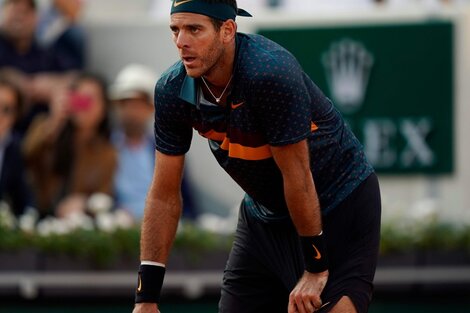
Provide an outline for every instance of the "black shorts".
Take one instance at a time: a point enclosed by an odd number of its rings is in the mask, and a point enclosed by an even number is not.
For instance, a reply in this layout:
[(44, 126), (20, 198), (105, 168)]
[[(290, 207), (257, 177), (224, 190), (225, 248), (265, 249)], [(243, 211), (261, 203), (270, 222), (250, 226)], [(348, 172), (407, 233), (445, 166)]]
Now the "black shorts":
[[(265, 223), (252, 216), (242, 204), (235, 239), (224, 274), (219, 309), (219, 313), (287, 312), (289, 294), (305, 270), (298, 235), (290, 219), (282, 223)], [(337, 207), (322, 219), (324, 233), (326, 237), (329, 261), (329, 279), (321, 296), (323, 303), (331, 302), (328, 306), (317, 312), (326, 312), (344, 296), (349, 296), (359, 313), (367, 312), (371, 300), (379, 246), (381, 209), (380, 192), (376, 175), (372, 174), (360, 185)]]

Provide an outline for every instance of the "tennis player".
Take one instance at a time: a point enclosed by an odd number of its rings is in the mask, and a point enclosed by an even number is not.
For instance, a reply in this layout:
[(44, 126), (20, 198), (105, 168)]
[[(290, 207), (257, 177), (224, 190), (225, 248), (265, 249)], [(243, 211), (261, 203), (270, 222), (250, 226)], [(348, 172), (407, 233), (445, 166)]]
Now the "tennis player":
[(261, 36), (238, 33), (235, 17), (251, 15), (238, 7), (235, 0), (172, 0), (170, 28), (181, 59), (164, 73), (156, 85), (155, 110), (156, 163), (153, 181), (148, 194), (142, 228), (141, 245), (141, 258), (134, 313), (157, 313), (166, 264), (181, 213), (180, 186), (185, 154), (190, 148), (193, 128), (208, 139), (210, 149), (220, 165), (247, 193), (241, 203), (235, 239), (224, 274), (219, 309), (221, 313), (255, 313), (367, 312), (371, 299), (379, 245), (381, 205), (378, 181), (373, 169), (366, 159), (362, 147), (331, 102), (303, 71), (294, 57), (282, 47)]

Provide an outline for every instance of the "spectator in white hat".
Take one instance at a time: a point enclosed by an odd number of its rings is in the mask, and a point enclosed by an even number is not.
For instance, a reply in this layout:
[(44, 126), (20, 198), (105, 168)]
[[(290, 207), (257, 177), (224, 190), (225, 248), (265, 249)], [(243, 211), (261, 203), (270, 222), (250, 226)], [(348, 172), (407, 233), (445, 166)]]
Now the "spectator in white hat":
[(149, 125), (153, 115), (153, 91), (158, 75), (150, 69), (144, 66), (136, 64), (132, 64), (122, 68), (110, 90), (111, 99), (115, 101), (117, 114), (118, 126), (112, 137), (114, 145), (118, 151), (118, 168), (115, 178), (115, 189), (118, 208), (124, 209), (130, 213), (137, 222), (143, 217), (145, 197), (152, 178), (154, 163), (154, 141), (149, 130)]
[[(112, 138), (118, 153), (118, 168), (115, 178), (115, 189), (117, 208), (127, 210), (138, 223), (143, 218), (145, 199), (148, 188), (152, 179), (155, 159), (155, 144), (153, 136), (153, 116), (154, 108), (153, 104), (154, 88), (158, 75), (152, 70), (145, 66), (137, 64), (130, 64), (122, 69), (118, 74), (116, 79), (110, 90), (111, 99), (115, 101), (119, 128), (115, 131)], [(196, 218), (197, 209), (191, 195), (187, 179), (183, 178), (182, 187), (182, 194), (184, 201), (183, 215), (187, 218)]]

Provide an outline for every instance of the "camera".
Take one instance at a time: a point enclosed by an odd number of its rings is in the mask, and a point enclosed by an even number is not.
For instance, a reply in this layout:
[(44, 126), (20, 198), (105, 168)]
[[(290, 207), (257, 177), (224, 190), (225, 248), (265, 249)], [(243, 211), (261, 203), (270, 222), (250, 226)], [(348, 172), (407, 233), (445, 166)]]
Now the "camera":
[(86, 95), (81, 94), (74, 92), (72, 92), (69, 97), (69, 101), (71, 110), (74, 112), (79, 112), (86, 111), (91, 107), (92, 101), (91, 97)]

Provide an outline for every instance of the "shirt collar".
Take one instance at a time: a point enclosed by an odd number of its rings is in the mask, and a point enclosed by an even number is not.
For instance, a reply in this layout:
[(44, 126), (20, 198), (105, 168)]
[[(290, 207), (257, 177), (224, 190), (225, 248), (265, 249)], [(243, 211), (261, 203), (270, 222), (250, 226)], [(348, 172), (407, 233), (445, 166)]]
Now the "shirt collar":
[(196, 79), (187, 75), (186, 75), (183, 81), (183, 83), (181, 87), (179, 98), (194, 105), (197, 105), (198, 98), (197, 93), (197, 86)]

